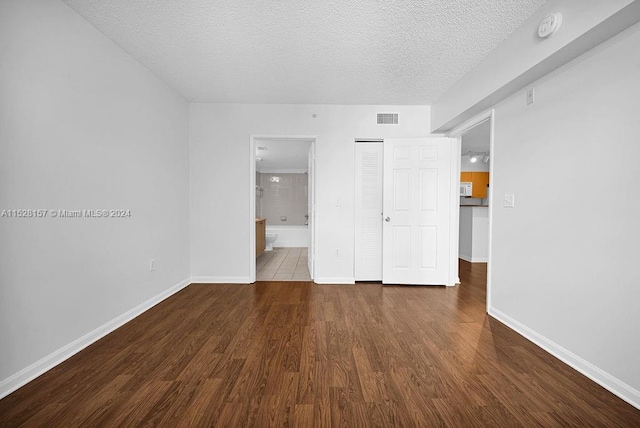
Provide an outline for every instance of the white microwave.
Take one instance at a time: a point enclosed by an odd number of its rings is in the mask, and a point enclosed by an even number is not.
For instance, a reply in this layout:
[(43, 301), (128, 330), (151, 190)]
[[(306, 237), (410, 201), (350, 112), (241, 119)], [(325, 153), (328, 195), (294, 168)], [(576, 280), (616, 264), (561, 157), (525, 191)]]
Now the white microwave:
[(461, 182), (460, 185), (460, 196), (463, 197), (468, 197), (472, 196), (472, 188), (473, 184), (470, 182)]

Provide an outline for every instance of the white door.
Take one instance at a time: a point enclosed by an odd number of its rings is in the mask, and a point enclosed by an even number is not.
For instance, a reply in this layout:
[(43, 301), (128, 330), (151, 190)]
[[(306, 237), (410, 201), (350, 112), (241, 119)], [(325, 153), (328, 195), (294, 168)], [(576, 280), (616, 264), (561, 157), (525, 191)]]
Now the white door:
[(451, 154), (454, 140), (447, 138), (418, 138), (414, 139), (384, 139), (383, 207), (383, 284), (447, 285), (449, 281), (450, 255), (451, 171)]
[(308, 269), (310, 274), (310, 278), (314, 279), (314, 271), (313, 269), (314, 265), (315, 231), (314, 225), (315, 221), (315, 146), (315, 142), (312, 142), (308, 156), (308, 174), (307, 178), (308, 182), (308, 205), (307, 203), (308, 211), (308, 230), (310, 237), (308, 251)]
[(380, 281), (382, 277), (382, 206), (383, 142), (361, 142), (355, 144), (355, 155), (356, 159), (355, 172), (355, 265), (354, 273), (356, 281)]

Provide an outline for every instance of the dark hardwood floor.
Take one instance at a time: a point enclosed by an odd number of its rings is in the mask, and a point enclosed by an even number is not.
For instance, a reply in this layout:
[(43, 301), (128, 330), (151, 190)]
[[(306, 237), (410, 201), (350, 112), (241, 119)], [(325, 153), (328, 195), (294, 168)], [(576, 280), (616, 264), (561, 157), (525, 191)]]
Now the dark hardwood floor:
[(445, 426), (640, 427), (640, 412), (485, 314), (485, 266), (461, 262), (462, 285), (455, 287), (383, 287), (379, 284), (315, 285), (305, 282), (265, 282), (252, 285), (211, 285), (193, 284), (0, 401), (0, 426), (84, 426), (276, 426)]

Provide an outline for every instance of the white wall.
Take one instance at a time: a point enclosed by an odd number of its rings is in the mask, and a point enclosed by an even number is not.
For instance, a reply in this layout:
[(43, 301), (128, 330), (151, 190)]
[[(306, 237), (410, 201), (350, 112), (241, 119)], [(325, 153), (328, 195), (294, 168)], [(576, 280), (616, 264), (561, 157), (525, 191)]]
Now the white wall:
[(489, 230), (488, 207), (461, 206), (460, 211), (459, 253), (460, 258), (469, 262), (487, 262), (489, 249)]
[[(483, 112), (520, 88), (567, 62), (638, 21), (640, 14), (640, 2), (629, 0), (549, 0), (504, 41), (432, 105), (432, 131), (437, 132), (444, 132), (452, 129), (467, 120)], [(540, 39), (537, 35), (538, 25), (547, 14), (561, 12), (564, 19), (560, 30), (549, 39)]]
[[(640, 229), (640, 199), (635, 198), (640, 180), (640, 126), (637, 103), (640, 98), (640, 23), (559, 70), (535, 83), (536, 103), (528, 107), (522, 90), (495, 108), (494, 169), (492, 188), (494, 193), (491, 305), (490, 312), (626, 399), (640, 406), (640, 335), (640, 275), (638, 270)], [(501, 201), (506, 193), (515, 193), (515, 209), (503, 208)]]
[[(353, 281), (354, 253), (354, 194), (355, 138), (416, 137), (429, 135), (429, 107), (392, 106), (282, 105), (258, 105), (190, 104), (191, 208), (192, 275), (199, 280), (245, 282), (249, 280), (250, 268), (249, 227), (253, 214), (250, 210), (250, 135), (316, 135), (316, 174), (317, 234), (318, 248), (315, 277), (316, 281)], [(377, 112), (399, 112), (399, 125), (376, 125)], [(341, 207), (335, 207), (335, 198), (341, 199)], [(336, 249), (340, 250), (340, 256), (335, 255)]]
[(471, 262), (488, 262), (489, 246), (489, 222), (488, 207), (473, 207), (473, 226), (472, 255)]
[(461, 206), (459, 217), (459, 258), (464, 260), (471, 261), (472, 255), (472, 245), (473, 223), (473, 209), (470, 207), (465, 207)]
[[(188, 103), (60, 1), (51, 0), (13, 0), (0, 2), (0, 209), (131, 209), (130, 219), (50, 218), (34, 219), (0, 218), (0, 396), (96, 337), (95, 330), (128, 311), (179, 284), (189, 277), (188, 174)], [(156, 271), (149, 272), (149, 259), (156, 260)], [(71, 344), (92, 331), (94, 335)], [(41, 359), (40, 364), (22, 370)]]

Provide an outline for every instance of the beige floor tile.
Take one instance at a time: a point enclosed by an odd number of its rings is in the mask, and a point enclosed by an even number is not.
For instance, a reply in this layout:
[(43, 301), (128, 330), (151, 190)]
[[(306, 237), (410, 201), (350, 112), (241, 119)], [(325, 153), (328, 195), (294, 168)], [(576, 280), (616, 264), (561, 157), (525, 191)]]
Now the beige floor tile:
[(308, 262), (307, 256), (308, 252), (307, 248), (287, 248), (277, 247), (272, 251), (263, 253), (256, 260), (256, 279), (263, 281), (267, 280), (284, 281), (298, 280), (299, 281), (308, 281), (310, 278), (307, 266)]

